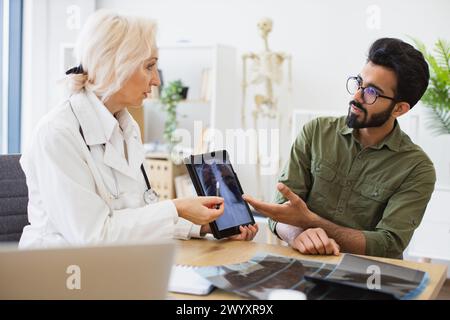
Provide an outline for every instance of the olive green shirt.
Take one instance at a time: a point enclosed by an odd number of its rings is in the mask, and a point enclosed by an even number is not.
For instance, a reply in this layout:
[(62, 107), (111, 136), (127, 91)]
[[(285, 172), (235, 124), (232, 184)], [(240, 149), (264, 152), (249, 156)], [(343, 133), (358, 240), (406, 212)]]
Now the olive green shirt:
[[(315, 119), (305, 125), (291, 148), (290, 159), (278, 179), (304, 200), (311, 211), (328, 220), (341, 226), (362, 230), (366, 240), (366, 255), (400, 258), (415, 230), (420, 223), (434, 188), (436, 177), (433, 164), (421, 148), (413, 143), (401, 129), (397, 121), (393, 130), (381, 143), (364, 149), (354, 135), (353, 130), (345, 124), (346, 117), (337, 118), (326, 117)], [(278, 192), (274, 201), (281, 204), (287, 200)], [(269, 224), (272, 231), (276, 234), (276, 222), (270, 219)]]

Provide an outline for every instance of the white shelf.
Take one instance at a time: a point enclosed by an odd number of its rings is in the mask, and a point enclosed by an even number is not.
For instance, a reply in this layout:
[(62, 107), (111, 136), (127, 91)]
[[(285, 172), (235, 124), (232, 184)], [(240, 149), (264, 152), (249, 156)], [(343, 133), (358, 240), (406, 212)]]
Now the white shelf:
[[(167, 44), (159, 46), (159, 53), (158, 68), (162, 70), (162, 80), (164, 85), (172, 81), (180, 79), (184, 85), (189, 87), (187, 99), (178, 104), (179, 128), (188, 130), (192, 140), (182, 144), (183, 147), (190, 147), (195, 149), (195, 144), (200, 144), (202, 132), (207, 129), (220, 130), (225, 138), (225, 130), (235, 128), (239, 119), (239, 104), (238, 100), (239, 86), (237, 76), (237, 56), (236, 51), (233, 47), (216, 44), (192, 44), (178, 43), (176, 44)], [(144, 102), (145, 120), (145, 135), (144, 142), (158, 141), (163, 143), (163, 136), (164, 124), (166, 116), (158, 99), (148, 99)], [(203, 73), (204, 69), (209, 69), (209, 89), (206, 96), (211, 98), (206, 100), (199, 97), (205, 96), (205, 90), (202, 91)], [(201, 121), (201, 130), (194, 126), (194, 121)]]

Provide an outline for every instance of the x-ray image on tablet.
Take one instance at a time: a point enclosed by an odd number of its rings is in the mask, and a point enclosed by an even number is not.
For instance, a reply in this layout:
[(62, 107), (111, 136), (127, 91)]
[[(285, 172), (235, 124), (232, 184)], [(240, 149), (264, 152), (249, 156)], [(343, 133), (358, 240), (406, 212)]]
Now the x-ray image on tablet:
[(242, 197), (243, 192), (237, 177), (233, 169), (226, 151), (217, 151), (211, 153), (192, 156), (185, 162), (198, 195), (207, 196), (219, 196), (224, 198), (225, 205), (224, 210), (224, 214), (210, 225), (213, 233), (216, 238), (221, 238), (240, 233), (239, 226), (243, 225), (254, 224), (254, 218), (247, 204)]

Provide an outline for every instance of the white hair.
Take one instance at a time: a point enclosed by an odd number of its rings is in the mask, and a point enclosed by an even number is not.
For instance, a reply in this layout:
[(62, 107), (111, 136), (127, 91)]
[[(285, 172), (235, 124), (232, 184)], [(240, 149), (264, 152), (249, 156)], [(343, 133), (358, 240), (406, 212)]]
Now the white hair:
[(99, 10), (90, 16), (83, 27), (78, 39), (75, 50), (76, 59), (82, 66), (84, 74), (71, 74), (67, 76), (67, 83), (70, 94), (78, 92), (85, 88), (91, 90), (104, 101), (120, 89), (124, 83), (146, 59), (150, 58), (152, 51), (156, 49), (155, 35), (156, 31), (156, 23), (152, 20), (144, 18), (124, 16), (105, 10)]

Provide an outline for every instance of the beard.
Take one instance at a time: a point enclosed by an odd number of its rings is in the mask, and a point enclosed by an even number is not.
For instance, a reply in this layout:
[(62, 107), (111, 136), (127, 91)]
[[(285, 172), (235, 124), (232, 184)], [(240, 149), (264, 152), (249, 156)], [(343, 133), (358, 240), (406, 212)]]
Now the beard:
[[(357, 129), (373, 127), (379, 127), (383, 125), (387, 122), (391, 115), (393, 109), (396, 103), (394, 103), (386, 110), (378, 113), (374, 113), (369, 120), (367, 119), (368, 115), (367, 109), (361, 104), (357, 101), (353, 100), (349, 102), (348, 116), (347, 114), (346, 124), (350, 128)], [(360, 110), (364, 113), (364, 118), (361, 120), (358, 119), (358, 114), (352, 113), (350, 108), (353, 106)]]

